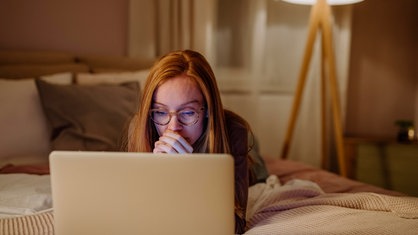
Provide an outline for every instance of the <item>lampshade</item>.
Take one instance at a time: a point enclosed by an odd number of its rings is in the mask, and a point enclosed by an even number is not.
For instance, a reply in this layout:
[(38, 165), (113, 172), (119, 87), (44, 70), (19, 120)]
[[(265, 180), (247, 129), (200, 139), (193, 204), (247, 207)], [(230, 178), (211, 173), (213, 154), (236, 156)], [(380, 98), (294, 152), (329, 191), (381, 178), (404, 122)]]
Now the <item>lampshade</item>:
[[(343, 5), (352, 4), (363, 1), (364, 0), (327, 0), (327, 3), (330, 5)], [(296, 4), (308, 5), (312, 5), (316, 3), (316, 0), (283, 0), (283, 1)]]

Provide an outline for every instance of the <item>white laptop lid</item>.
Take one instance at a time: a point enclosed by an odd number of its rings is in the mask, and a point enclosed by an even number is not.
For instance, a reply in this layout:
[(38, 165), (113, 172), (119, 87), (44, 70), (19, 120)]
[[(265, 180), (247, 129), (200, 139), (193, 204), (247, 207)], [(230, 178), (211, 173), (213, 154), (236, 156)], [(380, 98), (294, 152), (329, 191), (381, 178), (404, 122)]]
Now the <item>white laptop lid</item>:
[(72, 234), (87, 234), (91, 235), (98, 234), (197, 234), (234, 234), (234, 179), (233, 160), (230, 155), (222, 154), (192, 154), (176, 155), (143, 153), (107, 152), (53, 151), (50, 156), (51, 179), (54, 213), (54, 228), (57, 235)]

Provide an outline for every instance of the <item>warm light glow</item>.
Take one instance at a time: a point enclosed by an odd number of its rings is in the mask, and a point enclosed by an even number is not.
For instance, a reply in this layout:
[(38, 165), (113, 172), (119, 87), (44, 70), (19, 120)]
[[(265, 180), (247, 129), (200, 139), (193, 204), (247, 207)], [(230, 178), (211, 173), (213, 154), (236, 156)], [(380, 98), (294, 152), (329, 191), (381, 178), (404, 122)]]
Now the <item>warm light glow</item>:
[[(364, 0), (327, 0), (328, 4), (331, 5), (343, 5), (352, 4), (363, 1)], [(312, 5), (316, 3), (316, 0), (283, 0), (283, 1), (296, 4), (308, 5)]]
[(408, 139), (412, 141), (415, 139), (415, 130), (413, 128), (409, 128), (408, 131)]

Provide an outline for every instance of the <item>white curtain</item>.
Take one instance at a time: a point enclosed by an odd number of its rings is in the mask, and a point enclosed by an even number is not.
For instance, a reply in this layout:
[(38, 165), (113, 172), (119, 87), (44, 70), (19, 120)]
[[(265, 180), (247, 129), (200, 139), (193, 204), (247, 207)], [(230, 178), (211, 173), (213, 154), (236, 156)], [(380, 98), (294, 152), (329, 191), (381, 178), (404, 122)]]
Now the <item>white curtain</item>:
[(212, 42), (214, 27), (216, 0), (210, 0), (200, 1), (192, 0), (130, 0), (129, 9), (130, 14), (129, 19), (128, 55), (133, 57), (154, 58), (162, 55), (174, 50), (183, 49), (192, 49), (197, 50), (204, 54), (209, 58), (213, 58), (212, 48), (213, 42)]

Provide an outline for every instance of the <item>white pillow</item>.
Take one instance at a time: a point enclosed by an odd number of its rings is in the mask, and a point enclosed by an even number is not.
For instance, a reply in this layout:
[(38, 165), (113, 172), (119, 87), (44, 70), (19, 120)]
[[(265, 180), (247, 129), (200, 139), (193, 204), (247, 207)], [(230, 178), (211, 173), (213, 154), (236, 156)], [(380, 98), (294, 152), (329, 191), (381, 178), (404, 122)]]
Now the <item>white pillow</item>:
[(144, 70), (141, 70), (133, 72), (127, 72), (105, 73), (81, 73), (77, 74), (76, 79), (76, 84), (87, 85), (95, 85), (101, 83), (111, 83), (116, 84), (126, 82), (137, 81), (140, 83), (140, 87), (141, 91), (144, 88), (147, 77), (149, 73), (148, 69)]
[(43, 80), (52, 83), (56, 84), (67, 85), (72, 83), (72, 73), (68, 73), (70, 72), (66, 73), (59, 73), (50, 75), (46, 75), (39, 77)]
[[(20, 159), (15, 159), (24, 156), (29, 158), (35, 156), (43, 156), (46, 163), (48, 160), (48, 155), (50, 151), (49, 133), (50, 129), (42, 109), (37, 89), (33, 78), (27, 79), (12, 80), (10, 79), (0, 79), (0, 108), (1, 112), (0, 119), (0, 129), (2, 133), (0, 135), (0, 167), (5, 164), (10, 163), (14, 163), (12, 159), (21, 164), (30, 164), (35, 162), (25, 162)], [(72, 73), (63, 73), (41, 77), (49, 82), (63, 84), (71, 84), (72, 80)]]

